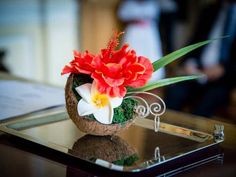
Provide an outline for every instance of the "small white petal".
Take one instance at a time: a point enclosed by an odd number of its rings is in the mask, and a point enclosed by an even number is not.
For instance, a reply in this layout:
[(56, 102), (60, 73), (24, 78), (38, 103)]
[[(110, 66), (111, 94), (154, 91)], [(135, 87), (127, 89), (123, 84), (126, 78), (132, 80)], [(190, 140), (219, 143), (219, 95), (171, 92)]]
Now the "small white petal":
[(110, 98), (109, 100), (112, 107), (113, 108), (115, 108), (121, 105), (123, 100), (123, 98), (117, 97), (113, 97), (115, 98)]
[(113, 115), (113, 107), (112, 109), (111, 105), (108, 105), (102, 108), (98, 109), (97, 110), (94, 114), (95, 119), (99, 122), (105, 124), (110, 124), (112, 123)]
[(87, 115), (92, 114), (97, 111), (97, 108), (91, 104), (88, 103), (82, 99), (81, 99), (78, 104), (77, 107), (78, 114), (81, 116), (83, 116)]
[(85, 84), (84, 84), (75, 88), (75, 89), (82, 98), (88, 103), (92, 102), (91, 101), (91, 88), (92, 84), (88, 83), (87, 83)]

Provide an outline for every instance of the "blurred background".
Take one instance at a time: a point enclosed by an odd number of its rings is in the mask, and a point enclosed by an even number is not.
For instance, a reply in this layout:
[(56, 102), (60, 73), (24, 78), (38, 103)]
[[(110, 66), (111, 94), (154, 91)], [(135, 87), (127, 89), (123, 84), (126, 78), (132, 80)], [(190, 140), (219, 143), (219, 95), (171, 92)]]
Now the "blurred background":
[[(217, 2), (217, 0), (137, 0), (136, 3), (129, 3), (136, 1), (120, 0), (17, 0), (0, 0), (0, 70), (22, 77), (59, 86), (63, 86), (67, 77), (60, 75), (63, 66), (73, 59), (73, 50), (75, 49), (81, 52), (88, 50), (92, 53), (98, 53), (101, 48), (105, 48), (114, 30), (126, 31), (122, 43), (128, 42), (131, 48), (136, 49), (138, 54), (148, 56), (153, 60), (155, 60), (173, 51), (189, 44), (196, 30), (199, 25), (198, 21), (201, 10), (208, 6)], [(227, 101), (227, 107), (223, 106), (215, 115), (235, 117), (236, 94), (235, 89), (230, 89)], [(174, 62), (160, 72), (157, 78), (162, 78), (176, 75), (179, 66), (179, 62)], [(165, 90), (163, 90), (161, 94), (165, 95)], [(142, 46), (136, 44), (143, 44)], [(189, 109), (182, 109), (187, 111)]]
[[(98, 53), (100, 49), (105, 47), (114, 30), (125, 30), (125, 23), (118, 17), (117, 13), (121, 0), (20, 0), (0, 0), (0, 40), (1, 64), (5, 66), (10, 73), (27, 78), (59, 85), (64, 85), (64, 81), (60, 74), (62, 67), (73, 58), (73, 50), (83, 51), (87, 49), (93, 53)], [(194, 11), (197, 11), (196, 5), (200, 4), (199, 1), (190, 0), (192, 3), (182, 0), (186, 7), (187, 17), (182, 17), (187, 19), (185, 26), (189, 26), (194, 15)], [(178, 47), (185, 43), (185, 39), (189, 32), (188, 28), (184, 29), (179, 22), (176, 32), (179, 39), (173, 41)], [(163, 46), (166, 49), (165, 43)], [(181, 16), (185, 16), (183, 13)]]

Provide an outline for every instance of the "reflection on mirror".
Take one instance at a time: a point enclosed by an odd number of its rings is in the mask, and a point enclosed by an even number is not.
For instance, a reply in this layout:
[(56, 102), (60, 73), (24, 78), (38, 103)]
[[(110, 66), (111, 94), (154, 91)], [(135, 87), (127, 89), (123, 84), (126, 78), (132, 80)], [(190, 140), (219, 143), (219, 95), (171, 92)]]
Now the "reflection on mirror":
[(72, 148), (73, 149), (69, 149), (69, 153), (78, 157), (82, 159), (90, 161), (95, 162), (99, 160), (104, 160), (108, 162), (110, 162), (117, 165), (125, 166), (129, 166), (134, 165), (138, 158), (137, 150), (133, 147), (131, 146), (124, 140), (118, 136), (100, 136), (86, 135), (78, 139), (74, 144)]

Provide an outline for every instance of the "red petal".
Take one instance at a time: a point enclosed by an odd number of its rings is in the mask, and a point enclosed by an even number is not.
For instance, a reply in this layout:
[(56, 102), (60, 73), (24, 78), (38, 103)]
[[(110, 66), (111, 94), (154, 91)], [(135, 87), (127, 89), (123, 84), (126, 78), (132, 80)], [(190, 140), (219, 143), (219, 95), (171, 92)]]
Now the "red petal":
[(106, 83), (111, 87), (119, 86), (123, 84), (124, 82), (124, 78), (116, 79), (118, 78), (114, 79), (109, 77), (107, 77), (103, 75), (102, 76), (103, 78)]
[(74, 56), (80, 56), (80, 53), (78, 51), (74, 50), (73, 52)]
[(143, 74), (144, 73), (146, 69), (144, 65), (138, 63), (134, 63), (136, 64), (131, 65), (128, 69), (139, 74)]
[(143, 86), (147, 83), (151, 76), (153, 72), (153, 67), (151, 61), (144, 57), (138, 57), (138, 63), (144, 66), (145, 68), (145, 72), (143, 74), (139, 74), (137, 77), (137, 79), (132, 81), (127, 81), (127, 86), (135, 87), (135, 88)]
[(77, 69), (76, 71), (76, 68), (72, 66), (69, 64), (65, 66), (62, 71), (61, 74), (62, 75), (69, 73), (77, 73), (78, 74), (79, 73)]

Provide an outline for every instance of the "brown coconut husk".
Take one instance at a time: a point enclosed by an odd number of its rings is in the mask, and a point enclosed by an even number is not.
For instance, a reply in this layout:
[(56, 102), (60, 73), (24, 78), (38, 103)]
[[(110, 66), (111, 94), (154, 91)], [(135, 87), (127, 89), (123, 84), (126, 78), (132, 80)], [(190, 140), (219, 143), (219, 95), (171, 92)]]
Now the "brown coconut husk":
[(73, 84), (73, 80), (75, 76), (74, 74), (71, 74), (68, 79), (65, 87), (65, 91), (66, 107), (68, 113), (70, 118), (81, 131), (88, 134), (103, 136), (108, 135), (113, 135), (121, 131), (126, 129), (133, 123), (134, 119), (130, 119), (130, 120), (124, 123), (116, 124), (110, 124), (108, 125), (97, 122), (99, 121), (94, 120), (84, 117), (82, 117), (78, 115), (77, 106), (78, 102), (76, 97), (72, 89)]
[(71, 154), (85, 160), (97, 159), (101, 159), (105, 160), (109, 162), (113, 162), (119, 160), (124, 159), (132, 155), (137, 155), (137, 153), (136, 149), (131, 146), (124, 140), (117, 136), (106, 136), (100, 137), (102, 136), (85, 135), (85, 136), (77, 140), (74, 144), (72, 148), (72, 151), (69, 151)]

